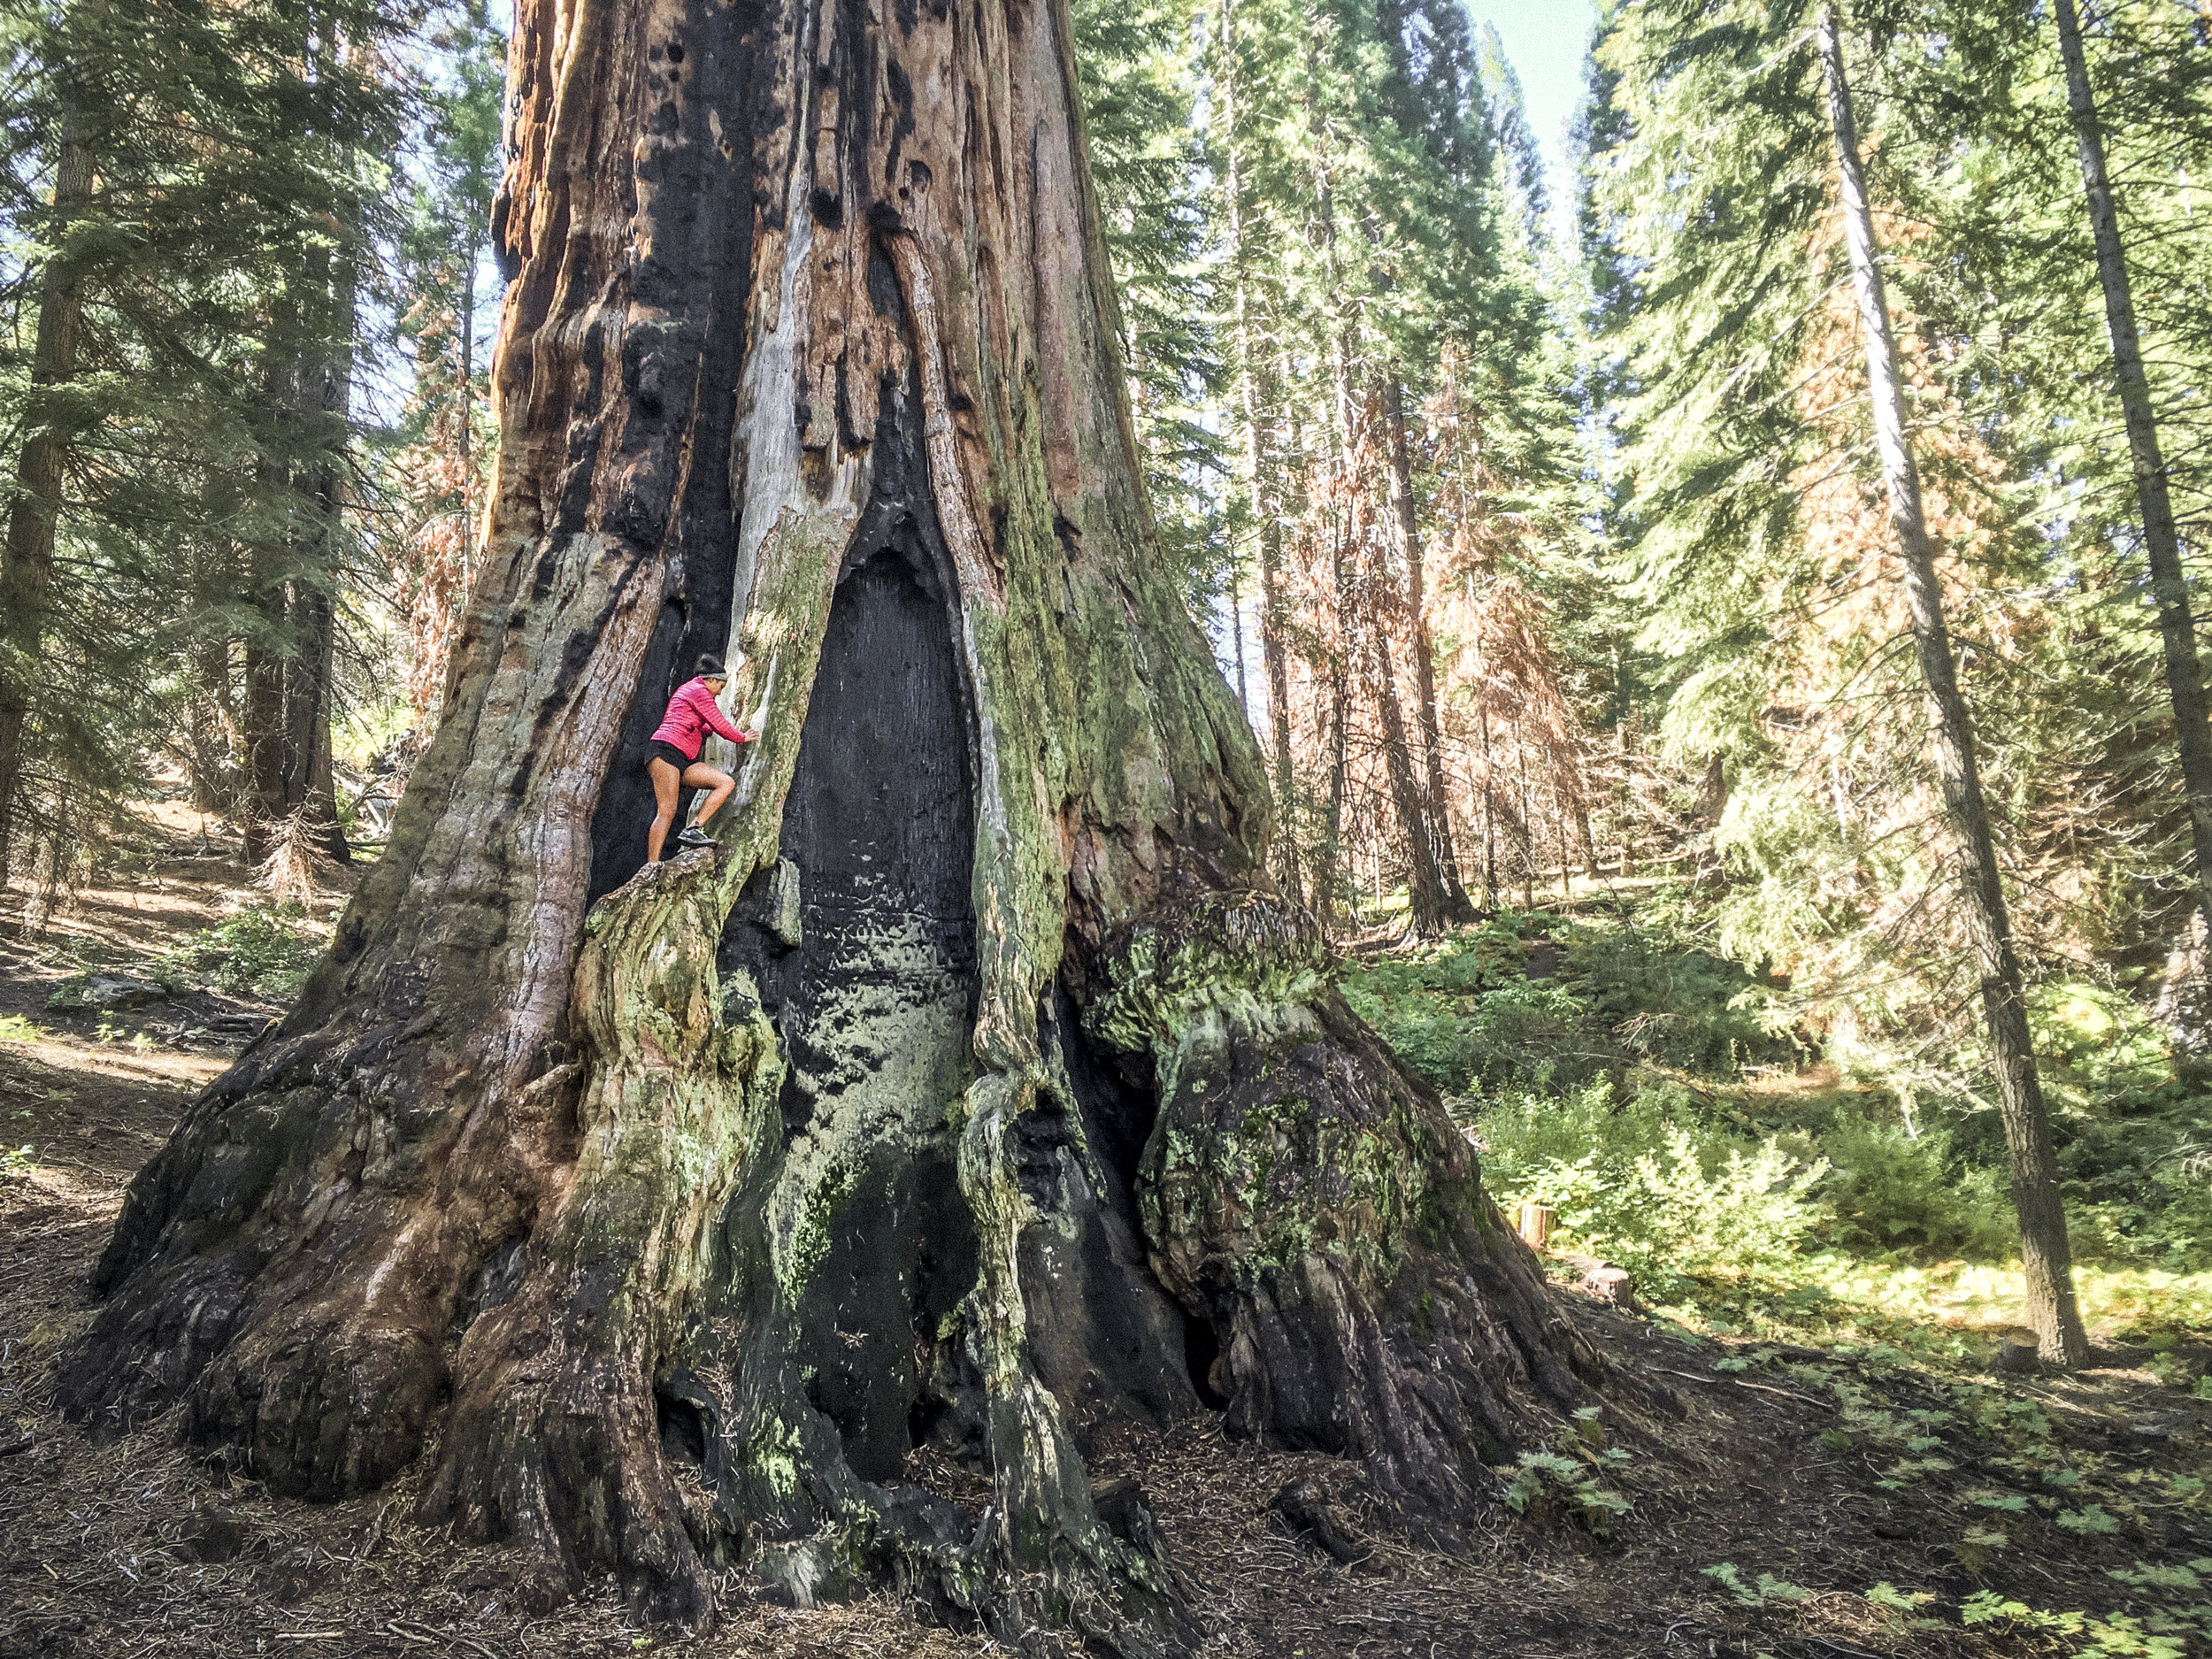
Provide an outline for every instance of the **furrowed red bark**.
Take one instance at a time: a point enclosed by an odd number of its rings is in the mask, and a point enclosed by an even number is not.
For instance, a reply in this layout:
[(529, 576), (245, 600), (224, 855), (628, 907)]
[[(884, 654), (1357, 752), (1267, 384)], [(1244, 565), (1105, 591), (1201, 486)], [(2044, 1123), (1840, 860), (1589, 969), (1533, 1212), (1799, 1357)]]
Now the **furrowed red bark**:
[[(1141, 1503), (1094, 1503), (1082, 1448), (1111, 1424), (1166, 1425), (1217, 1401), (1237, 1431), (1355, 1455), (1423, 1522), (1448, 1533), (1488, 1499), (1486, 1462), (1541, 1433), (1601, 1371), (1481, 1191), (1472, 1155), (1436, 1099), (1407, 1080), (1331, 989), (1312, 919), (1271, 887), (1265, 772), (1248, 726), (1151, 545), (1061, 7), (1001, 4), (878, 18), (836, 0), (741, 10), (676, 0), (530, 0), (515, 33), (513, 159), (495, 223), (511, 280), (494, 380), (503, 434), (484, 557), (443, 718), (370, 872), (298, 1007), (201, 1100), (134, 1187), (97, 1278), (107, 1303), (60, 1379), (72, 1410), (131, 1419), (178, 1402), (187, 1434), (236, 1455), (276, 1490), (332, 1496), (388, 1479), (437, 1438), (421, 1514), (461, 1538), (511, 1543), (535, 1598), (613, 1571), (656, 1616), (703, 1618), (726, 1566), (801, 1604), (888, 1586), (1027, 1651), (1050, 1651), (1056, 1625), (1127, 1656), (1187, 1652), (1196, 1639), (1179, 1581)], [(638, 749), (701, 649), (743, 658), (733, 704), (762, 714), (711, 848), (640, 871), (650, 800)], [(979, 1515), (915, 1479), (924, 1447), (987, 1471), (995, 1496)]]
[(2070, 1253), (2049, 1125), (2026, 1018), (2023, 975), (2012, 942), (1993, 833), (1978, 774), (1970, 713), (1958, 685), (1932, 545), (1922, 509), (1916, 466), (1906, 431), (1895, 350), (1860, 159), (1837, 6), (1824, 7), (1816, 28), (1839, 177), (1845, 232), (1864, 334), (1874, 429), (1909, 601), (1916, 652), (1925, 689), (1932, 747), (1947, 817), (1955, 839), (1969, 937), (1976, 957), (2007, 1140), (2026, 1283), (2025, 1322), (2037, 1332), (2042, 1358), (2072, 1369), (2086, 1363), (2088, 1348), (2071, 1281)]

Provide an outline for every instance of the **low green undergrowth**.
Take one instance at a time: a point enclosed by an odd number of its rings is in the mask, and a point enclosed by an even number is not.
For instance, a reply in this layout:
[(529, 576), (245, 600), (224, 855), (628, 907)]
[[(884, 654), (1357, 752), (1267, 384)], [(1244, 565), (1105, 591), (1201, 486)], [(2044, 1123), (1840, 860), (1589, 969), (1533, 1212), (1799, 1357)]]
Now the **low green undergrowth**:
[[(1861, 1464), (1875, 1487), (1909, 1503), (1977, 1586), (1956, 1602), (1961, 1626), (2066, 1640), (2070, 1655), (2178, 1659), (2212, 1633), (2212, 1559), (2200, 1555), (2211, 1508), (2202, 1475), (2144, 1464), (2139, 1455), (2073, 1427), (2062, 1432), (2041, 1400), (1985, 1378), (1941, 1378), (1878, 1344), (1808, 1362), (1758, 1348), (1714, 1368), (1758, 1371), (1834, 1408), (1833, 1424), (1817, 1437), (1824, 1455)], [(1936, 1593), (1884, 1581), (1863, 1593), (1897, 1627), (1943, 1628)], [(2056, 1558), (2089, 1563), (2085, 1580), (2063, 1583), (2040, 1567)], [(2024, 1581), (2040, 1586), (2034, 1601), (2017, 1598)], [(2081, 1609), (2078, 1600), (2104, 1602), (2101, 1611)]]
[(302, 906), (256, 904), (243, 908), (219, 923), (185, 937), (149, 966), (149, 973), (176, 989), (204, 984), (231, 994), (281, 1002), (296, 998), (325, 945)]
[(1698, 947), (1654, 938), (1632, 927), (1598, 926), (1554, 911), (1505, 912), (1437, 946), (1367, 964), (1346, 981), (1348, 999), (1408, 1061), (1448, 1094), (1569, 1090), (1639, 1064), (1711, 1074), (1790, 1064), (1802, 1055), (1776, 982)]
[(1484, 1112), (1478, 1121), (1488, 1182), (1502, 1200), (1549, 1205), (1565, 1238), (1647, 1275), (1684, 1276), (1724, 1270), (1785, 1275), (1803, 1254), (1823, 1217), (1811, 1194), (1829, 1171), (1827, 1164), (1770, 1136), (1762, 1140), (1724, 1133), (1701, 1120), (1685, 1089), (1663, 1082), (1617, 1101), (1612, 1083), (1601, 1078), (1571, 1094), (1551, 1098), (1517, 1092)]
[[(1440, 1091), (1481, 1154), (1486, 1185), (1501, 1203), (1550, 1206), (1556, 1244), (1629, 1266), (1653, 1325), (1653, 1372), (1750, 1387), (1826, 1410), (1811, 1421), (1822, 1459), (1855, 1464), (1870, 1499), (1912, 1516), (1944, 1568), (1858, 1590), (1871, 1628), (1978, 1632), (2001, 1643), (2112, 1659), (2179, 1659), (2212, 1643), (2212, 1517), (2202, 1473), (2158, 1456), (2169, 1429), (2140, 1377), (2127, 1382), (2126, 1411), (2095, 1431), (2078, 1404), (2062, 1425), (2032, 1388), (1990, 1373), (2024, 1302), (1999, 1124), (1970, 1045), (1906, 1044), (1810, 1006), (1778, 976), (1725, 962), (1694, 938), (1603, 917), (1502, 916), (1440, 947), (1356, 966), (1345, 984), (1352, 1003)], [(2077, 1251), (2077, 1295), (2097, 1340), (2131, 1346), (2130, 1363), (2175, 1392), (2212, 1400), (2212, 1100), (2175, 1071), (2140, 1007), (2121, 991), (2070, 982), (2039, 988), (2034, 1013)], [(1526, 1521), (1548, 1517), (1604, 1535), (1645, 1492), (1640, 1468), (1584, 1439), (1578, 1421), (1509, 1471), (1504, 1501)], [(1707, 1569), (1707, 1595), (1731, 1616), (1782, 1633), (1845, 1588), (1812, 1592), (1789, 1580), (1787, 1563), (1741, 1558)]]
[[(2003, 1270), (2017, 1251), (2000, 1122), (1976, 1081), (1986, 1070), (1969, 1042), (1939, 1057), (1886, 1048), (1861, 1031), (1825, 1044), (1795, 1023), (1808, 1014), (1779, 977), (1729, 961), (1680, 932), (1609, 917), (1506, 912), (1438, 946), (1360, 965), (1346, 977), (1346, 995), (1409, 1064), (1444, 1092), (1483, 1151), (1486, 1182), (1502, 1202), (1551, 1205), (1568, 1243), (1627, 1264), (1665, 1299), (1696, 1306), (1746, 1279), (1829, 1297), (1870, 1297), (1878, 1310), (1942, 1301), (1962, 1271)], [(2135, 1318), (2134, 1303), (2192, 1304), (2212, 1269), (2212, 1091), (2176, 1073), (2146, 1010), (2122, 988), (2072, 979), (2038, 987), (2034, 1032), (2051, 1101), (2077, 1257), (2116, 1318)]]

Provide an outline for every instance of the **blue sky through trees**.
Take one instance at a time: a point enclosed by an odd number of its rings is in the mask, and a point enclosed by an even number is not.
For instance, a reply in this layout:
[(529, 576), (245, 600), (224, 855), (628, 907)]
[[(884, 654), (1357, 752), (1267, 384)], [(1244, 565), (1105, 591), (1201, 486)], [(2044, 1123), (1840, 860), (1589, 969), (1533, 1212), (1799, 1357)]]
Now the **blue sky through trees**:
[(1478, 32), (1486, 23), (1495, 27), (1508, 58), (1522, 83), (1530, 127), (1541, 145), (1555, 213), (1571, 200), (1568, 128), (1582, 96), (1585, 62), (1597, 17), (1595, 0), (1467, 0), (1468, 15)]

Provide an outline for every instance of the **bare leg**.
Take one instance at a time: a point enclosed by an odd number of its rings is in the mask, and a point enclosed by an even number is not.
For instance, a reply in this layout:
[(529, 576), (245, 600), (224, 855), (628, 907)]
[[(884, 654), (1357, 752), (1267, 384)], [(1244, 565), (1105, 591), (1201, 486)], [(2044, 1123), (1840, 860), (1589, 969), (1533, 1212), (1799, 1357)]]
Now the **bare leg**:
[(649, 772), (656, 796), (657, 814), (649, 829), (647, 841), (648, 864), (660, 861), (665, 838), (675, 817), (679, 798), (680, 775), (675, 766), (663, 759), (656, 757), (649, 761)]
[(734, 790), (734, 780), (731, 775), (702, 762), (695, 762), (685, 770), (681, 780), (687, 786), (710, 791), (695, 818), (696, 826), (703, 830)]

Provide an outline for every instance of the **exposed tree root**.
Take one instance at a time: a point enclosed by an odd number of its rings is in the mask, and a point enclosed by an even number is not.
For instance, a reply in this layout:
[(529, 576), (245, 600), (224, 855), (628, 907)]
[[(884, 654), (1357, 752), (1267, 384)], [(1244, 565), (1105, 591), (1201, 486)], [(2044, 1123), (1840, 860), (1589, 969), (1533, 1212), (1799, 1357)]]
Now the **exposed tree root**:
[(1098, 1038), (1128, 1050), (1143, 1041), (1158, 1079), (1159, 1122), (1144, 1152), (1142, 1210), (1154, 1266), (1168, 1289), (1213, 1328), (1220, 1348), (1210, 1379), (1233, 1433), (1363, 1459), (1379, 1490), (1445, 1528), (1471, 1517), (1497, 1486), (1491, 1472), (1589, 1398), (1608, 1369), (1554, 1309), (1535, 1262), (1481, 1189), (1474, 1154), (1437, 1100), (1402, 1071), (1327, 984), (1297, 916), (1256, 900), (1238, 907), (1201, 903), (1171, 932), (1150, 927), (1119, 942), (1106, 970), (1114, 987), (1091, 1010)]

